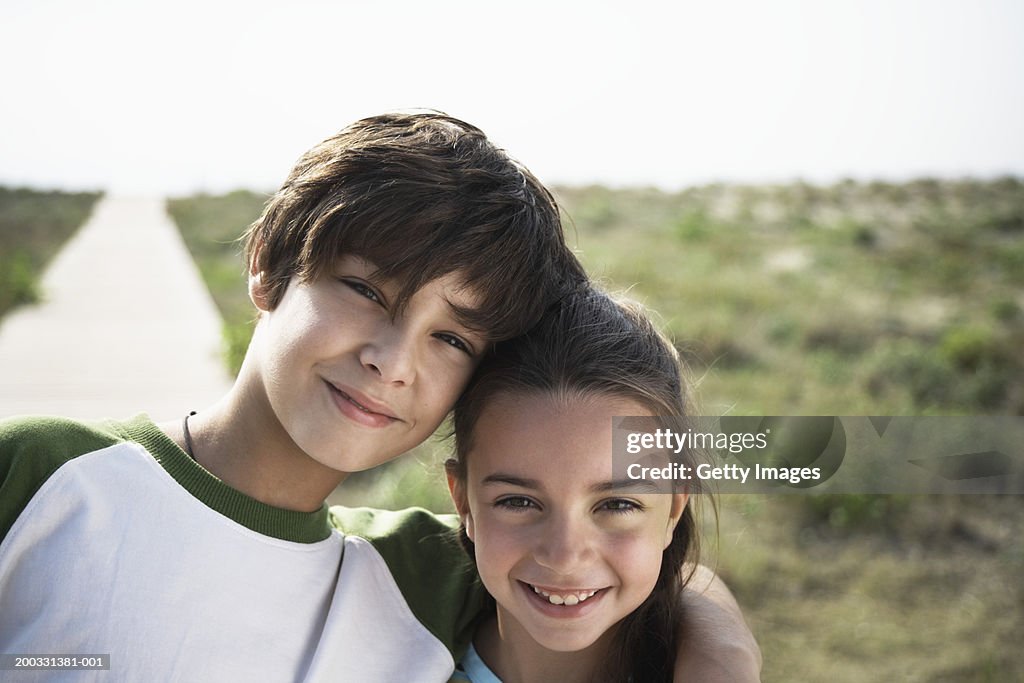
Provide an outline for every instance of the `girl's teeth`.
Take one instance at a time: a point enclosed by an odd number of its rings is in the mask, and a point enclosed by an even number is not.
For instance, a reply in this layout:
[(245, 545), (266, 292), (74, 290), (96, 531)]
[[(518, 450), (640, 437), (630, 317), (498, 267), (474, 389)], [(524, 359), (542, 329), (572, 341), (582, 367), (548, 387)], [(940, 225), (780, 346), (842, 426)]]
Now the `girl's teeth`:
[(586, 600), (596, 594), (597, 590), (591, 591), (585, 591), (578, 593), (570, 593), (566, 595), (552, 594), (531, 585), (535, 593), (539, 594), (548, 599), (551, 604), (559, 605), (574, 606)]

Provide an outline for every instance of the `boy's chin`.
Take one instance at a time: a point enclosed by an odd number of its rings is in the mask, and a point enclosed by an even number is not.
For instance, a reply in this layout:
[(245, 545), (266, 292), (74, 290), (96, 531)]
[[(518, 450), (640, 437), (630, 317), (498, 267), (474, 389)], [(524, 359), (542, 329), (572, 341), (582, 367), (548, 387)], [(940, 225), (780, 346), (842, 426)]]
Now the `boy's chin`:
[(397, 458), (401, 453), (396, 454), (388, 452), (383, 454), (361, 454), (357, 457), (340, 456), (336, 455), (323, 457), (312, 457), (316, 462), (341, 475), (346, 476), (370, 470), (393, 460)]
[(307, 430), (304, 436), (300, 433), (296, 433), (295, 438), (296, 445), (312, 460), (327, 468), (346, 475), (372, 469), (396, 458), (420, 443), (413, 434), (397, 432), (395, 426), (372, 431), (362, 428), (352, 428), (346, 424), (345, 428), (328, 430)]

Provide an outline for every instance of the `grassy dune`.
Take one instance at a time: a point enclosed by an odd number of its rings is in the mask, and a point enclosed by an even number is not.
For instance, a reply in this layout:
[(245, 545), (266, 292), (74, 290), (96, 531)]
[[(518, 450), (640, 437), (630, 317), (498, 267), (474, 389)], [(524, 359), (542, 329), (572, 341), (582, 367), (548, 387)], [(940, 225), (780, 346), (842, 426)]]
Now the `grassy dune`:
[(64, 243), (85, 220), (90, 213), (100, 193), (72, 193), (0, 187), (0, 317), (18, 305), (29, 304), (38, 301), (41, 295), (38, 283), (43, 270)]
[[(591, 274), (655, 309), (686, 358), (706, 414), (829, 415), (1024, 414), (1024, 183), (1017, 178), (990, 180), (920, 180), (902, 184), (845, 182), (834, 185), (706, 186), (673, 193), (639, 189), (563, 188), (556, 193), (568, 217), (567, 228)], [(1008, 681), (1024, 675), (1024, 654), (1017, 644), (1024, 635), (1024, 501), (1015, 496), (873, 496), (781, 497), (723, 496), (719, 527), (708, 521), (706, 562), (716, 564), (738, 596), (765, 652), (765, 681)], [(225, 197), (194, 197), (171, 201), (170, 207), (223, 312), (235, 360), (247, 341), (251, 320), (234, 239), (259, 213), (266, 196), (235, 192)], [(447, 446), (440, 442), (423, 446), (417, 454), (348, 481), (337, 502), (448, 508), (437, 463)]]

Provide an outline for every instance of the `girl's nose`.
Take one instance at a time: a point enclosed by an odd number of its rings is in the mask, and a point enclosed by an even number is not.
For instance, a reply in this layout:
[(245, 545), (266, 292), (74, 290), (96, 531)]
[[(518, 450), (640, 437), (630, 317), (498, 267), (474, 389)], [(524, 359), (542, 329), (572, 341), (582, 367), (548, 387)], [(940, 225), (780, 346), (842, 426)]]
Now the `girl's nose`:
[(587, 525), (573, 521), (564, 517), (554, 517), (543, 531), (534, 550), (534, 559), (540, 565), (558, 574), (571, 575), (589, 561), (592, 553), (592, 542)]

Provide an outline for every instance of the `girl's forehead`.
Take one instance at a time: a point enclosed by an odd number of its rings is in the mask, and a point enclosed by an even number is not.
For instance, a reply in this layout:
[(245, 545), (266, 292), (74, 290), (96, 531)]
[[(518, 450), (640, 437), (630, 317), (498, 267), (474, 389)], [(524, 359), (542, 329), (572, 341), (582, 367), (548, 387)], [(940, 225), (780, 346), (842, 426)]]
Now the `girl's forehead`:
[(567, 428), (587, 423), (601, 423), (607, 419), (610, 434), (611, 419), (615, 417), (631, 416), (650, 417), (653, 413), (639, 401), (641, 400), (595, 390), (511, 390), (497, 393), (490, 397), (481, 413), (481, 417), (515, 414), (521, 416), (526, 424), (520, 425), (521, 429), (529, 429), (532, 422), (541, 425), (552, 421)]
[(495, 472), (538, 482), (562, 482), (575, 488), (580, 485), (587, 487), (612, 480), (612, 423), (615, 416), (649, 414), (637, 401), (603, 394), (562, 396), (547, 392), (502, 393), (492, 399), (484, 409), (476, 426), (472, 448), (467, 459), (471, 478), (481, 481)]

